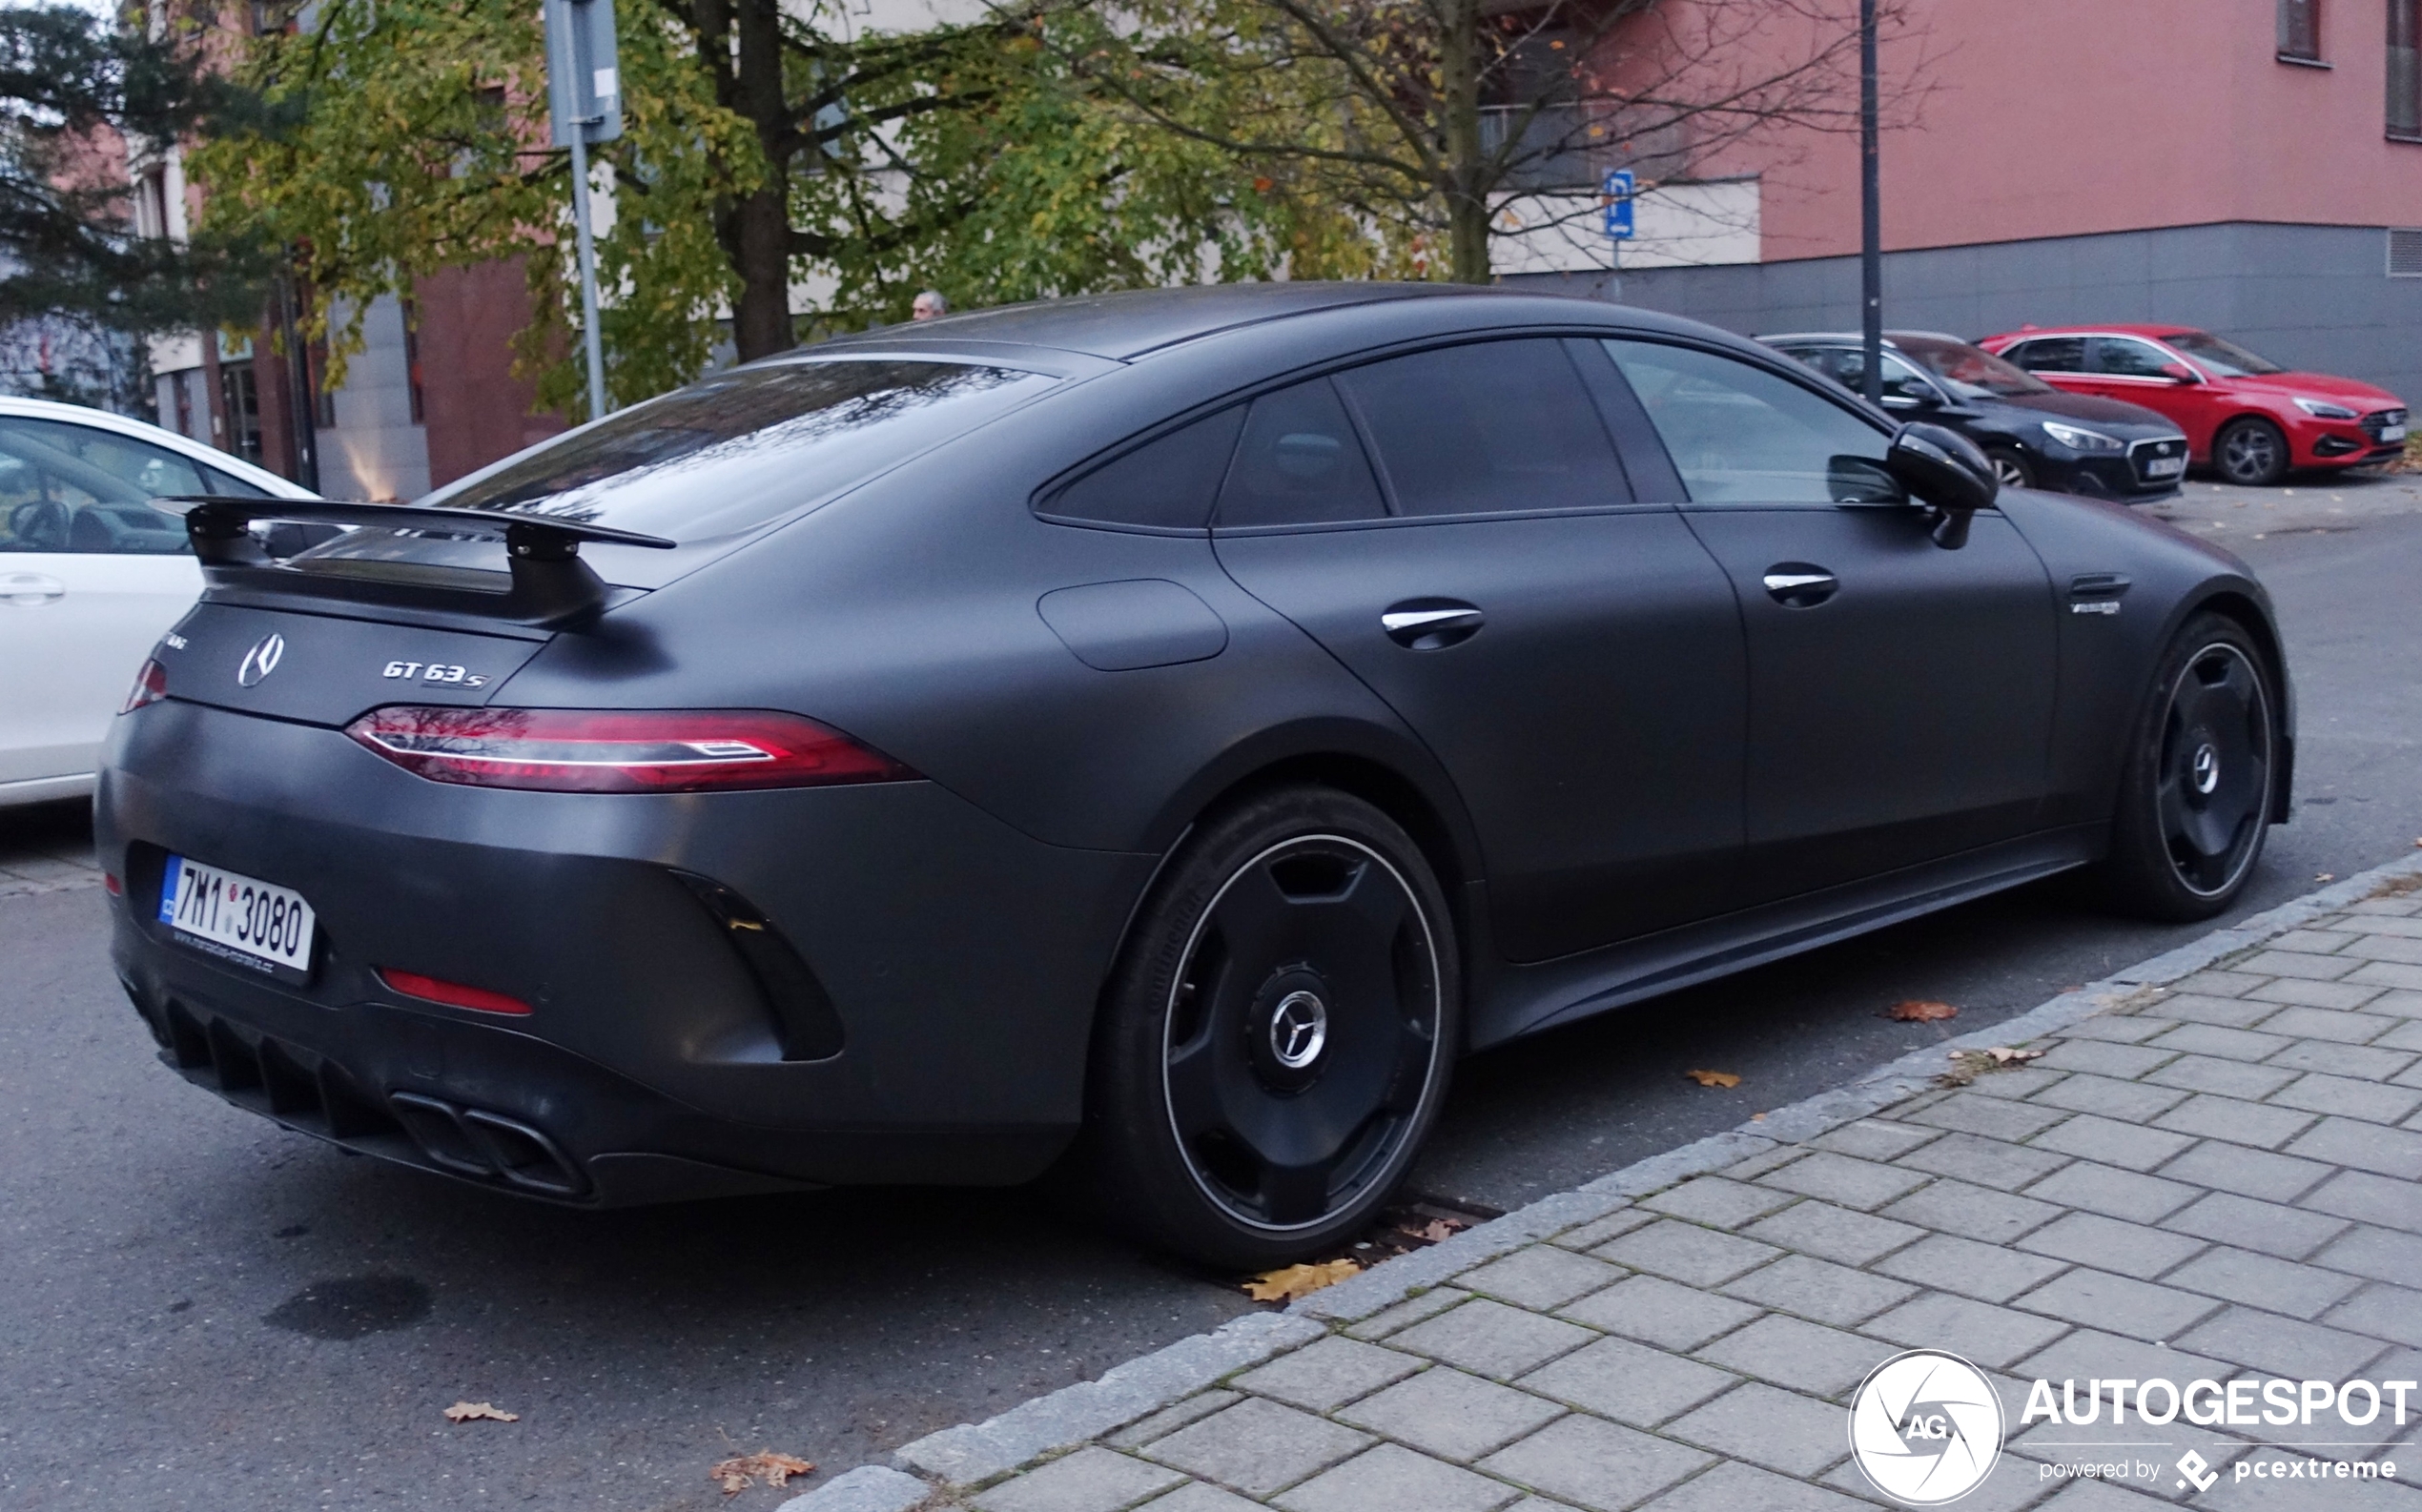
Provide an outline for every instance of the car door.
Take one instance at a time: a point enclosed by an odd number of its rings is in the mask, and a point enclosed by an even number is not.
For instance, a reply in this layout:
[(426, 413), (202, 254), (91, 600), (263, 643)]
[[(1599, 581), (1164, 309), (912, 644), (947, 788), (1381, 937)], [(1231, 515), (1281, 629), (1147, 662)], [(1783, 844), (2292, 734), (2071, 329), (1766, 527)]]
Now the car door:
[(2180, 426), (2189, 439), (2190, 452), (2207, 452), (2217, 419), (2208, 383), (2182, 381), (2171, 370), (2186, 365), (2177, 355), (2150, 341), (2122, 335), (2091, 337), (2087, 355), (2087, 375), (2096, 395), (2150, 408)]
[(1933, 542), (1926, 511), (1905, 501), (1881, 467), (1889, 437), (1853, 408), (1796, 376), (1714, 350), (1639, 339), (1607, 341), (1642, 412), (1625, 438), (1633, 479), (1672, 499), (1729, 574), (1744, 619), (1750, 687), (1744, 901), (1779, 898), (1910, 866), (2028, 832), (2044, 793), (2054, 694), (2055, 603), (2045, 568), (2009, 521), (1992, 511), (1978, 515), (1966, 546), (1947, 551)]
[(1668, 502), (1636, 503), (1605, 426), (1600, 393), (1614, 389), (1612, 369), (1591, 342), (1535, 337), (1469, 343), (1402, 356), (1299, 383), (1253, 400), (1219, 501), (1215, 544), (1237, 582), (1304, 629), (1383, 697), (1430, 746), (1458, 786), (1481, 840), (1497, 947), (1515, 961), (1561, 956), (1724, 908), (1741, 838), (1741, 746), (1746, 711), (1741, 632), (1727, 579)]
[(2086, 337), (2080, 336), (2056, 336), (2026, 338), (2006, 348), (2000, 355), (2063, 392), (2089, 393), (2095, 392), (2086, 370)]
[(152, 496), (222, 491), (225, 483), (200, 465), (164, 448), (102, 429), (51, 420), (0, 415), (0, 665), (7, 668), (8, 696), (0, 699), (0, 794), (10, 785), (80, 776), (94, 770), (106, 729), (149, 649), (194, 603), (202, 583), (179, 521), (147, 507)]

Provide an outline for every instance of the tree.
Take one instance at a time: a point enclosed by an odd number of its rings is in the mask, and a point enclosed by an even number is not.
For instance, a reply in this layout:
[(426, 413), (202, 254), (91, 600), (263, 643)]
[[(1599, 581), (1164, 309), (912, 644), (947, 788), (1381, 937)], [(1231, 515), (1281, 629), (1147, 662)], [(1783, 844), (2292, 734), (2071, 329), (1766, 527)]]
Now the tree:
[[(1349, 208), (1396, 254), (1444, 246), (1443, 271), (1456, 281), (1488, 282), (1492, 237), (1596, 214), (1589, 190), (1604, 168), (1636, 166), (1650, 181), (1687, 178), (1698, 165), (1775, 122), (1856, 130), (1857, 0), (1140, 0), (1134, 24), (1071, 64), (1151, 121), (1271, 173), (1294, 173), (1299, 194)], [(1239, 82), (1283, 106), (1242, 115), (1225, 105)], [(1509, 199), (1551, 194), (1548, 215), (1505, 224)], [(1092, 0), (1059, 0), (1087, 10)]]
[(192, 51), (171, 38), (123, 29), (88, 10), (55, 6), (0, 10), (0, 324), (51, 316), (111, 332), (140, 335), (238, 318), (258, 309), (257, 260), (242, 243), (213, 240), (185, 244), (137, 233), (127, 169), (126, 145), (173, 141), (241, 103), (238, 97), (201, 69)]
[[(620, 0), (620, 84), (626, 133), (592, 157), (612, 211), (598, 238), (609, 389), (624, 403), (688, 380), (705, 366), (729, 311), (730, 340), (744, 361), (791, 345), (793, 288), (812, 284), (831, 326), (903, 317), (914, 290), (931, 281), (966, 304), (1269, 270), (1287, 217), (1228, 153), (1093, 97), (1064, 60), (1098, 21), (1087, 10), (1002, 11), (979, 23), (908, 34), (843, 35), (836, 15), (766, 0)], [(547, 145), (539, 10), (524, 0), (324, 0), (303, 29), (253, 41), (240, 75), (269, 105), (257, 123), (209, 141), (190, 161), (208, 191), (208, 222), (298, 251), (312, 335), (329, 334), (335, 358), (359, 346), (360, 312), (380, 294), (409, 295), (416, 278), (439, 268), (523, 255), (539, 322), (521, 338), (544, 403), (574, 409), (580, 387), (566, 337), (568, 155)]]

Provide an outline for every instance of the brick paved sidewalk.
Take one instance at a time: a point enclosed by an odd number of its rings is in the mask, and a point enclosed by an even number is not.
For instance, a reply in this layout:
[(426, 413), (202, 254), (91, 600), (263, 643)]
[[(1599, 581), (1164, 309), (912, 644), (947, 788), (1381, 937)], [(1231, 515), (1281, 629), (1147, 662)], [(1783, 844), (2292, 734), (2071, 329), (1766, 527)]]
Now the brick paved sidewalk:
[[(1905, 1078), (1844, 1114), (1840, 1093), (1699, 1146), (1690, 1178), (1655, 1160), (1514, 1216), (1526, 1232), (1471, 1234), (995, 1420), (908, 1445), (896, 1469), (864, 1468), (787, 1504), (794, 1512), (891, 1512), (924, 1500), (996, 1512), (1783, 1512), (1882, 1503), (1849, 1459), (1846, 1401), (1866, 1372), (1905, 1347), (1952, 1350), (1997, 1377), (2010, 1448), (1962, 1511), (2121, 1512), (2173, 1498), (2222, 1507), (2422, 1509), (2422, 1393), (2402, 1427), (2234, 1429), (2020, 1423), (2030, 1379), (2276, 1377), (2422, 1380), (2422, 893), (2391, 890), (2319, 911), (2291, 905), (2282, 929), (2167, 985), (2109, 984), (2026, 1065), (1875, 1105), (1919, 1083)], [(2234, 1461), (2295, 1456), (2278, 1444), (2317, 1439), (2399, 1445), (2314, 1448), (2314, 1457), (2401, 1461), (2395, 1481), (2238, 1480)], [(2131, 1487), (2056, 1477), (2048, 1466), (2136, 1455), (2148, 1461)], [(2168, 1466), (2190, 1447), (2224, 1473), (2206, 1493), (2186, 1492)]]

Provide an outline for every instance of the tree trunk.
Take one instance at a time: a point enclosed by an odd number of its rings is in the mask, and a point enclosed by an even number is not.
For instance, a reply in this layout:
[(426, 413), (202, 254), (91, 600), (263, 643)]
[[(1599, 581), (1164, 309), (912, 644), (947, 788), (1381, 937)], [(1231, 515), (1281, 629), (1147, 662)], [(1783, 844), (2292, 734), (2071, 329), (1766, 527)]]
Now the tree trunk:
[(1441, 98), (1445, 142), (1444, 187), (1448, 219), (1450, 277), (1457, 282), (1483, 284), (1490, 282), (1489, 211), (1483, 183), (1484, 154), (1480, 126), (1481, 19), (1478, 0), (1439, 0)]
[(795, 343), (789, 303), (790, 233), (788, 198), (792, 141), (783, 77), (783, 51), (778, 0), (699, 0), (695, 7), (699, 57), (715, 82), (718, 102), (752, 122), (769, 173), (757, 193), (720, 208), (715, 217), (715, 235), (741, 287), (733, 310), (733, 331), (738, 358), (744, 362), (787, 350)]

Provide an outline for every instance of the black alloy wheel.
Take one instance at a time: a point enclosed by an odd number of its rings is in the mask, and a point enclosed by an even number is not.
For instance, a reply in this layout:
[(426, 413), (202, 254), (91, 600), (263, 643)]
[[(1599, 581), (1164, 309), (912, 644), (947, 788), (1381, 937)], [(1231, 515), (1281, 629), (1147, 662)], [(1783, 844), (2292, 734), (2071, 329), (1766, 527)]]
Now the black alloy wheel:
[(1211, 1263), (1256, 1270), (1334, 1248), (1366, 1225), (1399, 1182), (1440, 1107), (1460, 1038), (1458, 956), (1442, 892), (1417, 846), (1375, 807), (1331, 789), (1289, 788), (1254, 799), (1197, 830), (1140, 917), (1107, 1004), (1098, 1045), (1088, 1138), (1105, 1210), (1155, 1241)]
[(2175, 921), (2206, 918), (2222, 911), (2243, 888), (2261, 850), (2270, 819), (2275, 786), (2276, 698), (2264, 656), (2236, 621), (2206, 613), (2187, 623), (2165, 659), (2150, 706), (2128, 761), (2105, 876), (2120, 902), (2138, 912)]
[(2289, 471), (2290, 454), (2287, 439), (2277, 426), (2266, 419), (2248, 417), (2231, 422), (2219, 433), (2213, 447), (2214, 463), (2226, 481), (2248, 486), (2268, 486), (2279, 482)]
[(2036, 485), (2033, 470), (2023, 454), (2013, 448), (1996, 447), (1987, 451), (1999, 485), (2003, 488), (2033, 489)]

